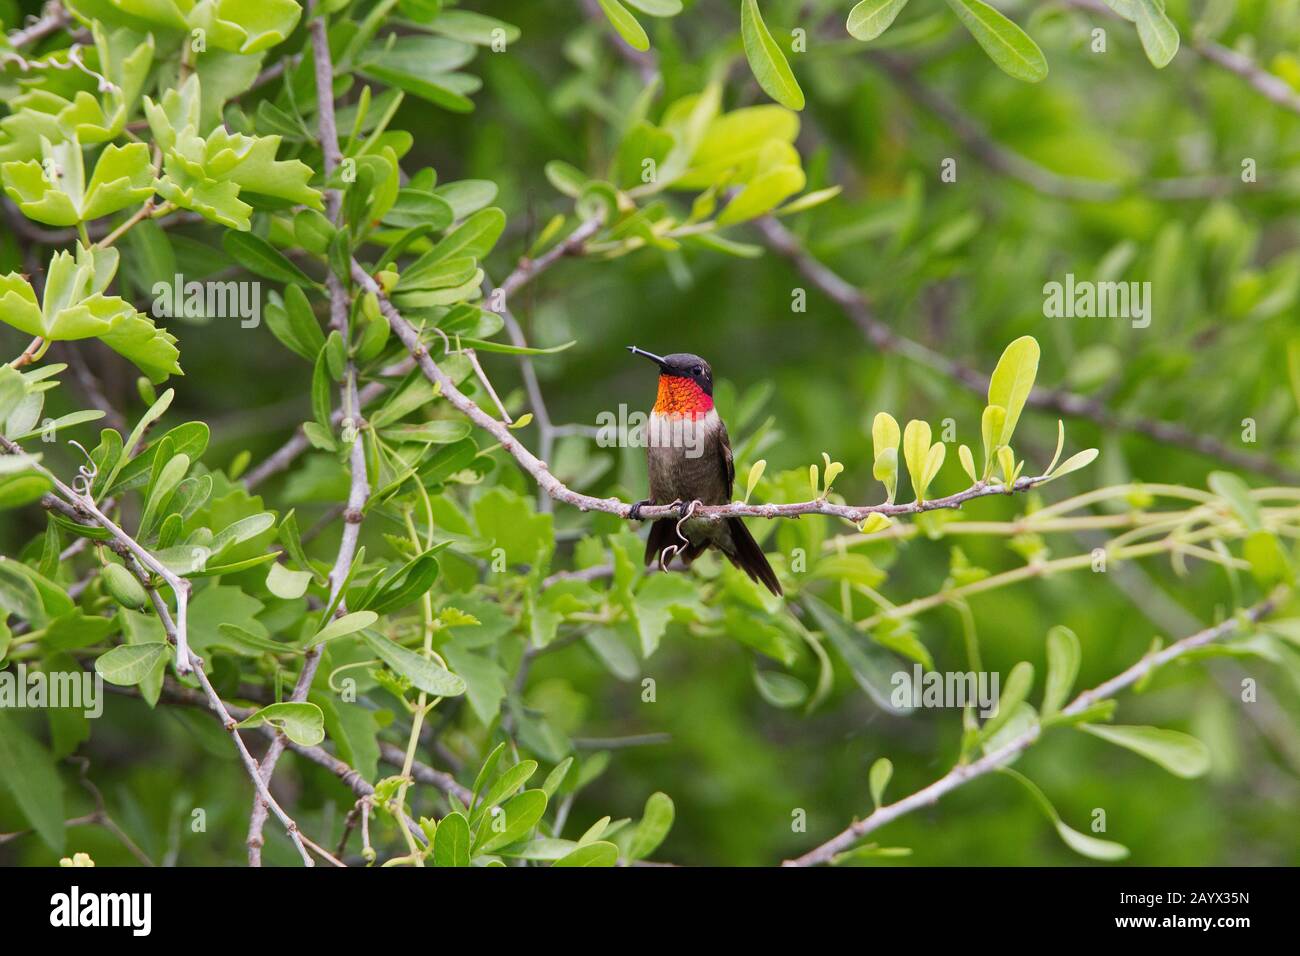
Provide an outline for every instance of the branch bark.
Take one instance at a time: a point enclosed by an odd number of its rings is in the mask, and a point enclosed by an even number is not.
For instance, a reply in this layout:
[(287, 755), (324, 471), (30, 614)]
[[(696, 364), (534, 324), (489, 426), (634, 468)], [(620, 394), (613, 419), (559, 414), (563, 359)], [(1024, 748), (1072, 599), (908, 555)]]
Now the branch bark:
[[(599, 511), (632, 520), (634, 505), (616, 498), (600, 498), (573, 491), (551, 473), (548, 465), (521, 443), (504, 423), (488, 414), (462, 392), (434, 361), (416, 329), (405, 319), (363, 267), (354, 260), (352, 264), (352, 278), (362, 288), (375, 295), (392, 329), (407, 348), (426, 377), (439, 388), (442, 395), (474, 424), (495, 437), (501, 445), (551, 498), (584, 511)], [(935, 510), (959, 508), (966, 502), (977, 498), (1028, 490), (1049, 480), (1047, 476), (1018, 478), (1012, 489), (981, 481), (961, 492), (930, 500), (901, 504), (883, 503), (875, 505), (855, 506), (835, 503), (823, 498), (797, 503), (752, 505), (736, 502), (724, 505), (697, 506), (693, 512), (694, 516), (718, 519), (744, 516), (768, 518), (795, 517), (806, 514), (824, 514), (859, 523), (873, 514), (896, 516)], [(674, 505), (647, 505), (639, 509), (639, 521), (682, 516), (682, 511)]]
[[(364, 507), (370, 495), (355, 364), (349, 358), (345, 370), (341, 398), (342, 423), (345, 437), (350, 431), (353, 437), (350, 455), (350, 485), (341, 540), (329, 578), (331, 583), (330, 600), (338, 615), (346, 614), (346, 601), (339, 595), (356, 553)], [(324, 162), (326, 181), (341, 160), (337, 139), (333, 91), (333, 70), (328, 42), (326, 14), (318, 13), (314, 0), (309, 5), (309, 29), (313, 54), (317, 92), (319, 133)], [(331, 314), (331, 324), (342, 333), (346, 344), (349, 336), (350, 299), (338, 276), (330, 269), (326, 276)], [(260, 866), (267, 805), (264, 798), (254, 798), (247, 840), (250, 866)], [(321, 647), (314, 645), (308, 650), (290, 698), (291, 703), (305, 701), (320, 665)], [(268, 786), (288, 740), (282, 732), (272, 739), (261, 765), (261, 778)], [(342, 199), (337, 190), (326, 189), (326, 208), (332, 222), (337, 221)]]

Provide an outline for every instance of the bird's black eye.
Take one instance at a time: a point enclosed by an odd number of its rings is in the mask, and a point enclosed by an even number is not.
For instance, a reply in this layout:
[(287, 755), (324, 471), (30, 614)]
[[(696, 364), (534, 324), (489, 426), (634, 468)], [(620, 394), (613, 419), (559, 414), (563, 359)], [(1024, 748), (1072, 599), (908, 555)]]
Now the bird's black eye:
[(702, 367), (697, 365), (692, 370), (692, 374), (698, 376), (703, 374), (703, 370)]

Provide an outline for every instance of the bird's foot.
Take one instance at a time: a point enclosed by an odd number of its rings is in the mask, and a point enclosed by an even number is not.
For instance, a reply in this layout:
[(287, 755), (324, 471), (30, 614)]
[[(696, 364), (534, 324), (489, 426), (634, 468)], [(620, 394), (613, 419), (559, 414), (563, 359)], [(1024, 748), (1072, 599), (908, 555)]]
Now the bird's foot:
[(673, 506), (677, 508), (680, 519), (684, 520), (692, 514), (696, 507), (702, 507), (703, 503), (698, 498), (690, 502), (686, 502), (679, 500), (674, 502)]
[(642, 519), (640, 513), (642, 507), (653, 504), (652, 499), (645, 499), (632, 505), (629, 514), (630, 520), (641, 521)]

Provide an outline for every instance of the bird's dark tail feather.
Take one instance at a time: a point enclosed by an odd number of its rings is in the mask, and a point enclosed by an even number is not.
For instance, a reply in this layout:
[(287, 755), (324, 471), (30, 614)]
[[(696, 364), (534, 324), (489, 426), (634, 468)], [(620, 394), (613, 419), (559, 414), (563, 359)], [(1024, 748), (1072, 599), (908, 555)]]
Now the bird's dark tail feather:
[[(774, 595), (782, 596), (783, 592), (780, 583), (762, 551), (740, 518), (728, 518), (727, 522), (732, 544), (732, 553), (724, 552), (730, 561), (754, 580), (768, 588)], [(676, 533), (678, 518), (666, 518), (653, 522), (647, 540), (645, 559), (647, 565), (658, 563), (663, 550), (669, 546), (682, 549), (672, 554), (688, 565), (710, 546), (706, 539), (693, 544), (684, 544)]]
[(645, 564), (650, 565), (658, 562), (660, 553), (669, 545), (681, 545), (674, 531), (678, 520), (670, 518), (657, 520), (652, 523), (647, 540), (645, 555)]
[(752, 579), (764, 585), (776, 596), (782, 596), (783, 592), (780, 584), (765, 555), (740, 518), (728, 518), (727, 522), (735, 552), (726, 554), (735, 566), (747, 573)]

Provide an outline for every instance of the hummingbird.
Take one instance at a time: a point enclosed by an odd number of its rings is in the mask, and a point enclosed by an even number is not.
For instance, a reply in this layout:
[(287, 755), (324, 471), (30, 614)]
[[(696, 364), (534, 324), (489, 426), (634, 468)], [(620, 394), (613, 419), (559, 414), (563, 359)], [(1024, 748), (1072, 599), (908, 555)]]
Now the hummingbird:
[(714, 408), (711, 366), (701, 357), (688, 353), (675, 353), (662, 357), (628, 345), (628, 350), (659, 365), (658, 396), (650, 416), (647, 445), (649, 498), (633, 505), (631, 517), (638, 521), (641, 507), (648, 505), (679, 505), (682, 518), (665, 518), (653, 521), (644, 557), (647, 565), (679, 555), (688, 565), (709, 547), (717, 549), (751, 578), (779, 597), (782, 593), (781, 585), (762, 551), (739, 516), (718, 520), (690, 517), (694, 504), (719, 505), (731, 503), (735, 467), (727, 429)]

